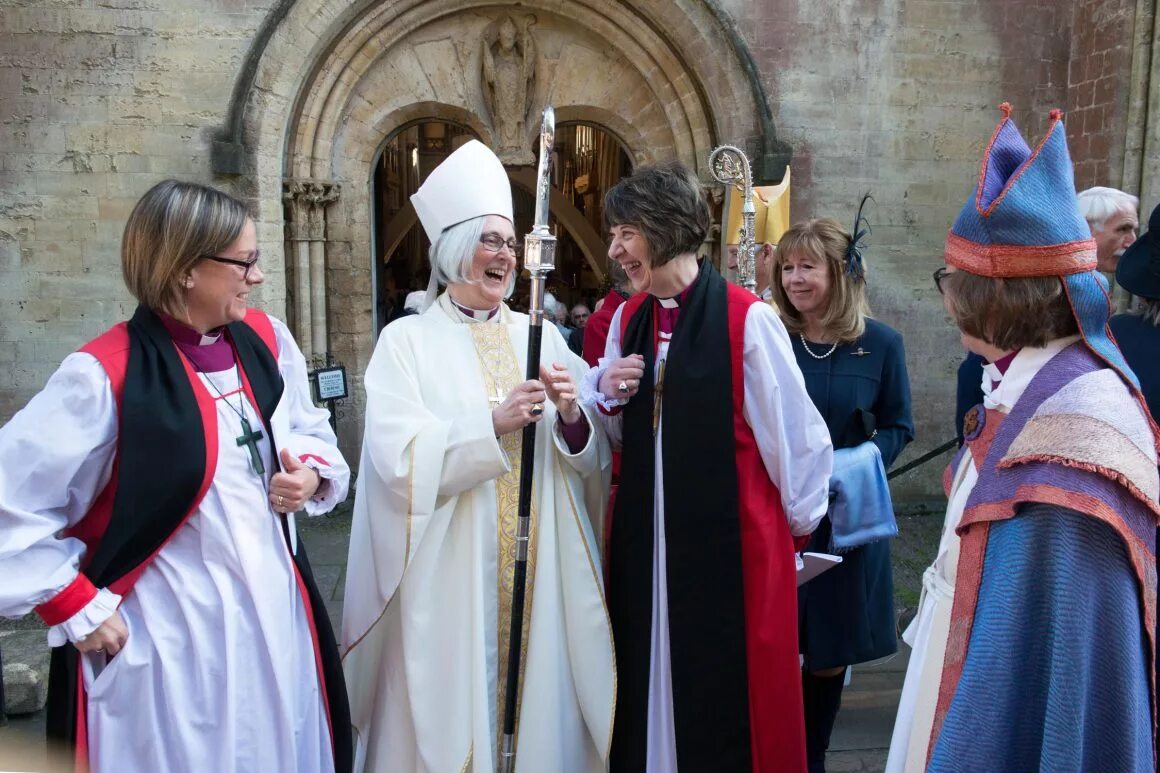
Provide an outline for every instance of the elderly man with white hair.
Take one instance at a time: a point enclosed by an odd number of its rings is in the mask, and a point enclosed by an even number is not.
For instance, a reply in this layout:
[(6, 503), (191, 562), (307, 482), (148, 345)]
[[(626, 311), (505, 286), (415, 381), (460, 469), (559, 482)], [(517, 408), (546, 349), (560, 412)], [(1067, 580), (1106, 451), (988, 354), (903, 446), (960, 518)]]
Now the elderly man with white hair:
[(1114, 188), (1097, 186), (1080, 192), (1078, 198), (1080, 210), (1090, 229), (1097, 246), (1097, 268), (1106, 273), (1114, 273), (1119, 259), (1127, 248), (1135, 242), (1139, 224), (1137, 212), (1139, 201), (1137, 197)]

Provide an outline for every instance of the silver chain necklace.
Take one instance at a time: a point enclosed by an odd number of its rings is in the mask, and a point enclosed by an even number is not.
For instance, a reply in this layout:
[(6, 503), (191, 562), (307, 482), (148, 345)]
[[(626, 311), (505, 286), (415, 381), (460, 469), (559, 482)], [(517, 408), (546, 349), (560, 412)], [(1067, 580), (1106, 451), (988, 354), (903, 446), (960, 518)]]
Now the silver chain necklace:
[(812, 351), (809, 347), (804, 333), (799, 333), (800, 340), (805, 351), (809, 356), (817, 360), (821, 360), (826, 358), (833, 354), (839, 344), (835, 342), (828, 351), (823, 354), (818, 354)]

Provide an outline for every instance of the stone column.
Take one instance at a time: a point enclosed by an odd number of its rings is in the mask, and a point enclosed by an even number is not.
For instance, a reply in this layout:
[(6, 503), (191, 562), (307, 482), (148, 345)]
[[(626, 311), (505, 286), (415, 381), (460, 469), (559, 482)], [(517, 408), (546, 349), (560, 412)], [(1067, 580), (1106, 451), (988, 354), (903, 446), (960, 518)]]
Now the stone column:
[(293, 179), (284, 182), (284, 198), (287, 209), (287, 239), (291, 247), (287, 253), (292, 256), (295, 294), (294, 305), (295, 315), (294, 334), (307, 360), (327, 352), (327, 312), (325, 279), (326, 259), (326, 206), (340, 197), (341, 186), (327, 181)]
[(1142, 228), (1154, 205), (1160, 202), (1160, 180), (1152, 171), (1160, 157), (1160, 122), (1155, 119), (1160, 112), (1160, 7), (1155, 0), (1137, 0), (1137, 4), (1132, 42), (1132, 56), (1125, 143), (1124, 165), (1120, 188), (1140, 197), (1140, 215)]

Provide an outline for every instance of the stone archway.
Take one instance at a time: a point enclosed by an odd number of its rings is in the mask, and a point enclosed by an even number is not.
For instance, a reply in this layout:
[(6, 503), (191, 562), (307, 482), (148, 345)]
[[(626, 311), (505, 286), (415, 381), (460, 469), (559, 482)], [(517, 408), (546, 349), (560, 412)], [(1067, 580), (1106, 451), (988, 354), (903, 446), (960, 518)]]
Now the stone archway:
[[(531, 20), (536, 52), (535, 79), (528, 99), (533, 117), (545, 103), (555, 104), (558, 121), (585, 121), (604, 126), (622, 141), (637, 164), (676, 158), (702, 171), (711, 148), (722, 140), (747, 147), (767, 176), (780, 173), (789, 157), (788, 148), (778, 143), (754, 65), (731, 21), (709, 0), (633, 0), (612, 4), (599, 0), (530, 0), (508, 7), (481, 0), (282, 0), (243, 74), (251, 87), (236, 90), (230, 126), (215, 146), (216, 171), (250, 171), (265, 240), (285, 223), (288, 238), (310, 239), (310, 247), (288, 251), (283, 272), (271, 271), (263, 301), (276, 311), (284, 303), (300, 339), (333, 352), (355, 377), (353, 394), (362, 396), (358, 376), (364, 370), (372, 348), (370, 170), (382, 142), (403, 124), (421, 117), (445, 118), (468, 126), (490, 145), (496, 136), (480, 84), (482, 35), (501, 17), (509, 14), (522, 24)], [(301, 201), (293, 190), (320, 189), (328, 194)], [(357, 422), (343, 433), (348, 439), (358, 435)], [(358, 422), (361, 405), (346, 418)], [(528, 121), (531, 135), (538, 121)]]

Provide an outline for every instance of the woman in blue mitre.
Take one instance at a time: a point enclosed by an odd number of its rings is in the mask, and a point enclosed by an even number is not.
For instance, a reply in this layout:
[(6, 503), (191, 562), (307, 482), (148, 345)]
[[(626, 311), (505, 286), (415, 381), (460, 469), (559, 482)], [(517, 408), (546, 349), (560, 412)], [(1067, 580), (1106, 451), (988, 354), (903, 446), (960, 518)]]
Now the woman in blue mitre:
[(903, 638), (913, 646), (887, 766), (888, 771), (1154, 770), (1155, 696), (1156, 527), (1158, 514), (1157, 433), (1134, 376), (1107, 331), (1110, 308), (1105, 282), (1096, 273), (1096, 250), (1076, 202), (1071, 165), (1060, 111), (1053, 111), (1047, 134), (1034, 151), (1024, 142), (1003, 104), (1004, 116), (988, 144), (977, 187), (948, 234), (944, 269), (935, 279), (966, 347), (984, 358), (983, 401), (965, 420), (965, 444), (947, 471), (948, 510), (938, 556), (925, 574), (919, 612)]

